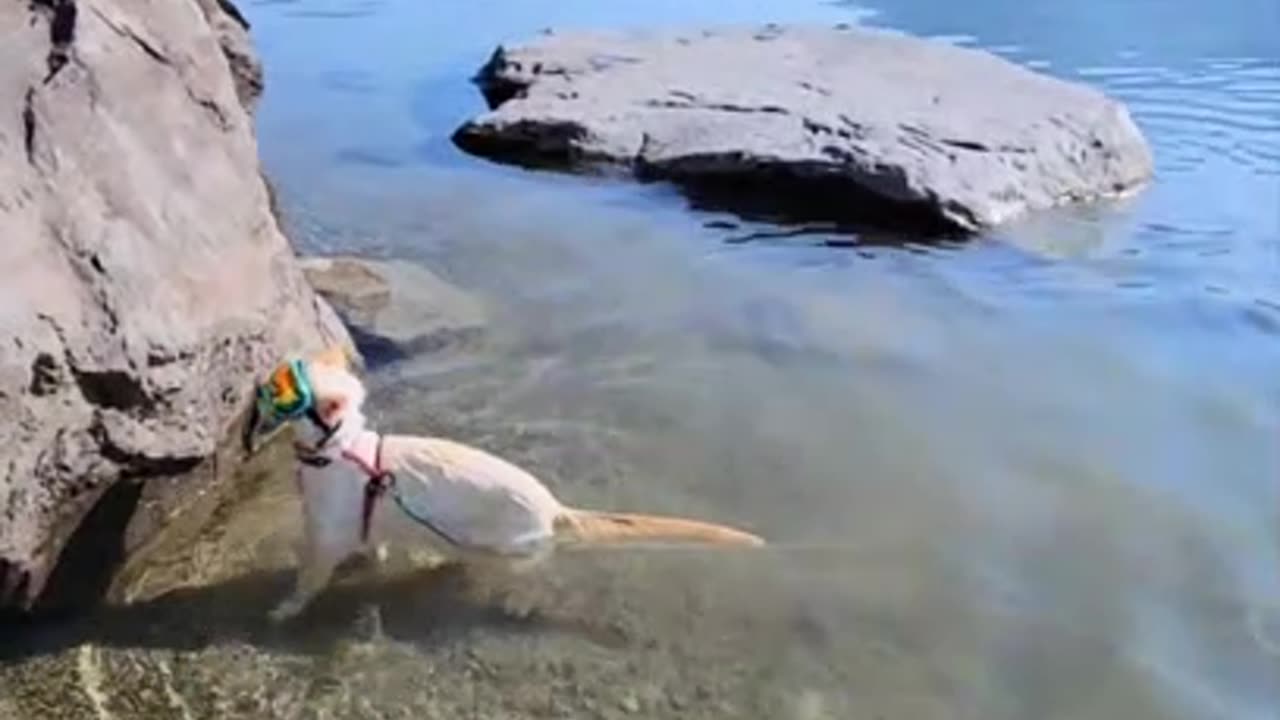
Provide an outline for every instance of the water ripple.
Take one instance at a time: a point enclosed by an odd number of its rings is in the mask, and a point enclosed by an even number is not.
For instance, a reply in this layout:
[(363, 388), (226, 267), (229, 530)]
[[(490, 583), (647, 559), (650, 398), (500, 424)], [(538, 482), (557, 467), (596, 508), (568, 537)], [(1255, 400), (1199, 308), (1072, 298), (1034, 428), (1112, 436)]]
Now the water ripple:
[[(332, 0), (328, 2), (309, 2), (304, 6), (297, 9), (289, 10), (284, 13), (287, 17), (315, 19), (345, 20), (370, 17), (378, 13), (386, 4), (385, 0), (361, 0), (357, 2), (345, 2), (337, 0)], [(293, 0), (268, 0), (268, 2), (258, 4), (300, 4)]]
[(1203, 59), (1189, 70), (1149, 65), (1108, 65), (1083, 67), (1076, 72), (1081, 78), (1098, 84), (1130, 105), (1138, 122), (1146, 127), (1168, 171), (1186, 172), (1219, 157), (1259, 175), (1272, 176), (1280, 172), (1280, 67), (1262, 59)]

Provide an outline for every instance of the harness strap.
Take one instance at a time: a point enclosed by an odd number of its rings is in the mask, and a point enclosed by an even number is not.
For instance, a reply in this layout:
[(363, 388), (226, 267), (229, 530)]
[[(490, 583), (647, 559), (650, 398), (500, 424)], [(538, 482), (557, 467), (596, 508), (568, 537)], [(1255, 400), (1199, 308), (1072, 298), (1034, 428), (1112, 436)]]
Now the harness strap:
[(332, 425), (326, 423), (314, 406), (309, 406), (306, 411), (306, 416), (324, 433), (320, 441), (316, 446), (316, 450), (321, 450), (330, 442), (342, 425), (341, 420)]
[(429, 519), (419, 514), (407, 505), (403, 501), (399, 493), (395, 493), (393, 497), (397, 505), (402, 511), (412, 519), (435, 533), (449, 543), (455, 546), (461, 546), (458, 540), (444, 531)]
[(372, 514), (377, 502), (390, 486), (394, 478), (391, 474), (385, 473), (381, 475), (370, 477), (365, 486), (361, 523), (361, 542), (367, 542), (371, 528)]
[[(372, 516), (377, 503), (395, 485), (395, 475), (382, 467), (382, 452), (384, 435), (378, 434), (374, 459), (372, 466), (359, 454), (343, 449), (342, 458), (356, 465), (367, 477), (364, 489), (362, 506), (360, 538), (362, 543), (367, 542), (371, 530)], [(451, 544), (461, 545), (455, 538), (441, 529), (427, 518), (420, 515), (404, 503), (397, 492), (393, 496), (398, 507), (411, 518), (429, 529)], [(329, 464), (329, 459), (322, 456), (311, 458), (299, 457), (304, 463), (320, 466)]]
[(373, 466), (369, 465), (359, 454), (346, 449), (342, 450), (341, 454), (343, 458), (355, 464), (368, 476), (371, 478), (384, 474), (381, 468), (381, 460), (383, 439), (383, 435), (378, 435)]
[(371, 466), (357, 454), (344, 449), (342, 453), (343, 458), (356, 464), (368, 477), (364, 490), (361, 520), (361, 542), (367, 542), (370, 533), (373, 511), (377, 502), (381, 498), (394, 482), (394, 475), (382, 469), (381, 458), (382, 454), (383, 436), (378, 434), (374, 462)]
[(300, 452), (295, 452), (297, 459), (302, 463), (311, 467), (326, 467), (331, 463), (331, 459), (323, 455), (317, 455), (307, 454)]
[(313, 448), (295, 442), (295, 454), (302, 463), (314, 467), (325, 467), (332, 461), (321, 453), (342, 426), (341, 419), (333, 425), (327, 424), (314, 407), (308, 407), (305, 414), (307, 418), (321, 430), (323, 434), (318, 444)]

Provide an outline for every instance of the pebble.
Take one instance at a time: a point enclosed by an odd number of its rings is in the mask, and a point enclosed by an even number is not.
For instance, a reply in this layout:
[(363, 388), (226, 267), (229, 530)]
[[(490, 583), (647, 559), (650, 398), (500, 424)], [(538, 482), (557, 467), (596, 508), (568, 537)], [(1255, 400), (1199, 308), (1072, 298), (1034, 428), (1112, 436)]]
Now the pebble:
[(633, 694), (628, 694), (619, 699), (619, 707), (625, 712), (632, 714), (638, 713), (641, 709), (639, 699)]

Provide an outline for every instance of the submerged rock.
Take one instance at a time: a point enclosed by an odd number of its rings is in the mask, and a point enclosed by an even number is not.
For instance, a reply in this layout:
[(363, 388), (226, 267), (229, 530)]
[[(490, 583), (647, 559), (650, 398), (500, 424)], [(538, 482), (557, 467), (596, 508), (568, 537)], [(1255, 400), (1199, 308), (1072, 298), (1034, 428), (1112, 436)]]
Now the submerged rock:
[(1026, 69), (987, 52), (885, 31), (842, 26), (831, 28), (770, 26), (759, 28), (550, 34), (518, 47), (499, 47), (477, 78), (491, 109), (463, 124), (454, 134), (455, 144), (469, 152), (494, 159), (571, 167), (620, 165), (641, 178), (673, 180), (705, 202), (752, 210), (760, 203), (791, 216), (974, 231), (1000, 224), (1031, 210), (1124, 195), (1143, 185), (1154, 172), (1149, 146), (1123, 106), (1094, 89)]
[(247, 104), (256, 96), (248, 39), (228, 0), (180, 0), (158, 4), (135, 0), (60, 1), (0, 4), (5, 61), (0, 64), (0, 106), (14, 121), (0, 124), (0, 268), (0, 447), (0, 608), (56, 607), (93, 602), (111, 580), (112, 571), (218, 490), (239, 458), (233, 440), (255, 378), (283, 354), (351, 341), (333, 313), (309, 288), (288, 243), (270, 213)]
[(458, 341), (473, 337), (481, 332), (485, 323), (485, 312), (478, 300), (442, 279), (424, 266), (404, 261), (375, 260), (344, 256), (306, 258), (301, 262), (307, 278), (319, 294), (331, 303), (347, 326), (369, 369), (418, 354), (437, 351)]

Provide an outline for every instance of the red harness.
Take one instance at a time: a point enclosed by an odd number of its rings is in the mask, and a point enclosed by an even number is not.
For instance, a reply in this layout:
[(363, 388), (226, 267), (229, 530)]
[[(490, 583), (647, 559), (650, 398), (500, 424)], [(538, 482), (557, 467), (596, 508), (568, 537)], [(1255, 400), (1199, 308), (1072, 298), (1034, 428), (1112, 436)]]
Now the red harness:
[(382, 454), (383, 436), (378, 434), (373, 465), (371, 466), (358, 454), (346, 450), (342, 450), (342, 457), (356, 464), (367, 476), (364, 492), (361, 521), (361, 542), (367, 542), (370, 532), (373, 511), (377, 502), (381, 498), (394, 482), (394, 475), (382, 468), (381, 458)]
[[(378, 500), (394, 486), (396, 476), (391, 472), (382, 468), (382, 448), (384, 436), (378, 434), (373, 464), (371, 466), (362, 456), (345, 449), (341, 453), (342, 458), (355, 464), (367, 477), (363, 496), (360, 539), (362, 543), (367, 542), (371, 528), (372, 514)], [(430, 530), (444, 540), (454, 545), (461, 545), (455, 537), (439, 528), (428, 518), (406, 506), (396, 497), (397, 504), (409, 517)], [(298, 459), (304, 464), (320, 467), (330, 465), (331, 459), (322, 455), (311, 455), (299, 453)], [(297, 480), (301, 491), (301, 469), (298, 470)]]

